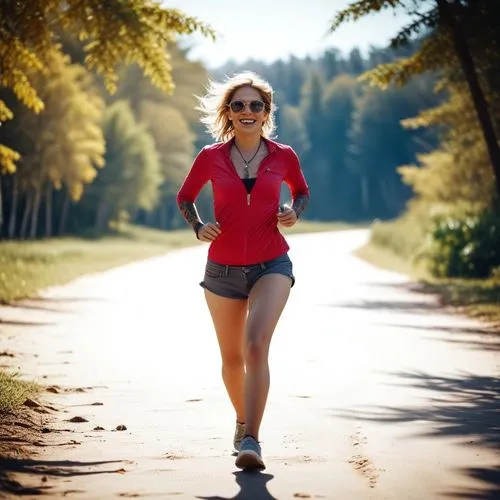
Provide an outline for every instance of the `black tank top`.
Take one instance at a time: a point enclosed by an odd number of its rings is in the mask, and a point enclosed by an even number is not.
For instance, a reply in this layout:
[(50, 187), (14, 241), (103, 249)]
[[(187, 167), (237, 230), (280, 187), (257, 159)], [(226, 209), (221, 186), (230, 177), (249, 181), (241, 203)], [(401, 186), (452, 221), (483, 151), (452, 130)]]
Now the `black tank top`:
[(256, 179), (256, 177), (251, 178), (243, 179), (242, 180), (246, 188), (248, 194), (250, 194), (251, 191), (255, 183)]

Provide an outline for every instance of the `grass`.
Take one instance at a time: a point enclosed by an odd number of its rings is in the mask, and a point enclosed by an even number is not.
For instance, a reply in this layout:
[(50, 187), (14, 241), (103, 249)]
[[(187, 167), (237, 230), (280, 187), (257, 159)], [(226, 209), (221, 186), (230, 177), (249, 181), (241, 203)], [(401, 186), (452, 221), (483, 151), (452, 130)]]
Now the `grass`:
[(166, 232), (136, 227), (127, 227), (116, 234), (94, 239), (74, 238), (58, 238), (29, 242), (4, 241), (0, 243), (0, 302), (6, 303), (35, 295), (40, 290), (50, 286), (64, 284), (84, 274), (99, 272), (137, 260), (141, 260), (183, 247), (194, 245), (198, 243), (190, 229)]
[(31, 398), (37, 395), (40, 389), (40, 388), (36, 383), (20, 380), (18, 374), (10, 373), (0, 370), (0, 415), (12, 412), (20, 408), (27, 398)]
[(391, 248), (374, 243), (375, 238), (355, 252), (357, 256), (379, 267), (404, 274), (414, 279), (420, 283), (422, 292), (438, 294), (441, 298), (443, 304), (455, 307), (469, 316), (480, 319), (500, 329), (500, 278), (478, 279), (434, 278), (422, 265), (418, 265), (409, 258), (405, 258), (399, 255)]

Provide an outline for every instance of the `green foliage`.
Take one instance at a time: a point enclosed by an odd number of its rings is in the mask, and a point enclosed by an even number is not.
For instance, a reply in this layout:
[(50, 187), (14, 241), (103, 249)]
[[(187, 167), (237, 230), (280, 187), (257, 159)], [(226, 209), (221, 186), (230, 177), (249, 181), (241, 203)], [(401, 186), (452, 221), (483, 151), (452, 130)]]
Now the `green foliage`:
[(429, 241), (427, 247), (423, 250), (423, 254), (428, 261), (430, 270), (435, 277), (447, 277), (484, 278), (489, 277), (495, 267), (500, 266), (500, 216), (492, 211), (485, 211), (480, 214), (460, 217), (454, 216), (440, 216), (435, 218), (431, 227)]

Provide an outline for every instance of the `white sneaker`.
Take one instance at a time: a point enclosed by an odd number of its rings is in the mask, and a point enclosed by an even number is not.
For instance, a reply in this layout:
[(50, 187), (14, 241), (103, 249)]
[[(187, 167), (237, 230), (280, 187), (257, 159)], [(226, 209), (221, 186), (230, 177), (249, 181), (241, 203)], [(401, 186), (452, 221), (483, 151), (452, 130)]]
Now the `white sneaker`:
[(239, 468), (246, 470), (260, 469), (261, 470), (265, 469), (265, 465), (262, 458), (260, 445), (253, 437), (247, 436), (242, 440), (239, 452), (235, 462), (235, 465)]

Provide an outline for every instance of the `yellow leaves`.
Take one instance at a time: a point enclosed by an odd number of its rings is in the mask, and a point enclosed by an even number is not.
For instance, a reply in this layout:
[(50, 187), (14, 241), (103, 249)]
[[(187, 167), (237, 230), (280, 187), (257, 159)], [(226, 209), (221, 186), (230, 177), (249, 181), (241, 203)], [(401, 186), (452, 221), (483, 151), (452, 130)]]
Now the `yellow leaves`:
[[(85, 47), (86, 56), (85, 63), (90, 69), (94, 69), (104, 77), (106, 88), (111, 94), (116, 91), (118, 77), (115, 69), (123, 63), (137, 63), (156, 86), (169, 94), (174, 87), (171, 75), (172, 69), (166, 55), (167, 43), (175, 41), (176, 34), (188, 34), (199, 30), (204, 36), (215, 37), (214, 31), (195, 18), (186, 15), (175, 9), (166, 9), (150, 1), (134, 0), (127, 2), (115, 3), (104, 11), (92, 6), (92, 23), (86, 17), (84, 38), (89, 40)], [(73, 18), (77, 25), (78, 4), (72, 3), (65, 16), (65, 23), (70, 27)]]
[[(0, 1), (0, 87), (10, 88), (21, 102), (36, 113), (40, 113), (44, 108), (43, 99), (38, 95), (34, 81), (36, 75), (45, 71), (54, 52), (61, 52), (54, 40), (54, 31), (61, 28), (69, 32), (81, 41), (88, 42), (85, 47), (87, 68), (96, 71), (103, 76), (107, 90), (111, 93), (116, 91), (118, 80), (117, 69), (125, 63), (136, 62), (156, 86), (167, 94), (173, 92), (172, 68), (166, 55), (166, 43), (174, 41), (177, 34), (189, 34), (197, 31), (211, 38), (215, 37), (213, 30), (197, 19), (186, 15), (175, 9), (167, 9), (152, 0), (134, 0), (106, 2), (98, 2), (94, 0), (30, 0), (29, 4), (12, 0)], [(12, 113), (0, 102), (0, 120), (12, 118)]]
[(13, 114), (12, 111), (8, 108), (3, 100), (0, 100), (0, 122), (3, 122), (9, 120), (13, 118)]
[(16, 152), (9, 148), (5, 146), (0, 144), (0, 173), (6, 173), (10, 174), (14, 173), (16, 169), (15, 162), (20, 159), (20, 155)]
[[(11, 88), (18, 99), (29, 108), (36, 112), (40, 112), (43, 108), (43, 104), (36, 91), (33, 87), (29, 77), (34, 71), (40, 71), (43, 66), (42, 61), (16, 37), (12, 37), (3, 38), (0, 44), (0, 59), (2, 63), (2, 71), (0, 74), (0, 86), (3, 87)], [(5, 31), (0, 30), (0, 35), (7, 35)]]

